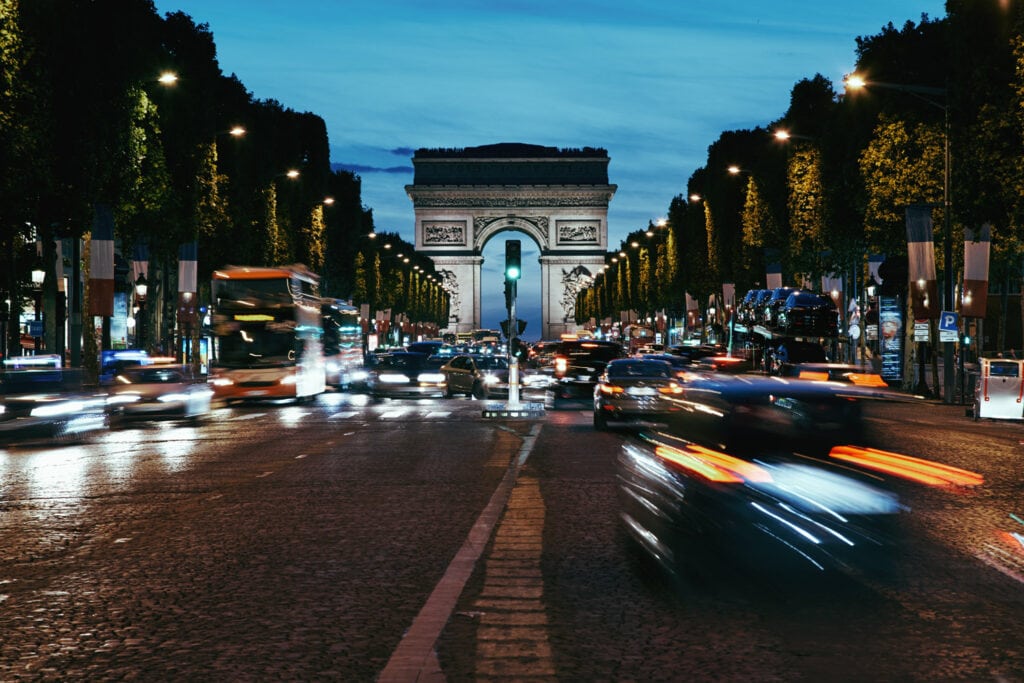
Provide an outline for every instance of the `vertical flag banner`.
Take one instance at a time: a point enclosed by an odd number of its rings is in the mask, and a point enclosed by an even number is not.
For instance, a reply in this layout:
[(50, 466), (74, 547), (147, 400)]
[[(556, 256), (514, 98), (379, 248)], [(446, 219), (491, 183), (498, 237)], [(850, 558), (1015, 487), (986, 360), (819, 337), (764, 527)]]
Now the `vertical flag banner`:
[(179, 246), (179, 256), (178, 289), (179, 293), (178, 306), (178, 321), (192, 322), (196, 314), (197, 273), (197, 242), (193, 241)]
[(112, 210), (108, 205), (97, 204), (94, 209), (94, 217), (91, 236), (89, 298), (88, 314), (94, 316), (113, 316), (114, 296), (114, 223)]
[(877, 286), (883, 284), (883, 279), (879, 273), (879, 268), (886, 258), (885, 254), (870, 254), (868, 257), (868, 286), (872, 285)]
[(63, 239), (54, 239), (56, 256), (55, 265), (55, 275), (57, 287), (57, 291), (62, 293), (66, 292), (65, 277), (63, 259)]
[(138, 243), (134, 246), (131, 264), (131, 286), (134, 287), (140, 276), (144, 276), (148, 281), (148, 266), (149, 262), (148, 245), (144, 240)]
[(906, 219), (908, 246), (909, 287), (914, 319), (938, 319), (941, 311), (936, 278), (933, 239), (933, 226), (930, 206), (917, 204), (906, 207)]
[(723, 283), (723, 306), (728, 309), (735, 309), (735, 283)]
[(771, 261), (766, 264), (766, 289), (775, 289), (783, 286), (782, 281), (782, 266), (780, 261)]
[(961, 315), (965, 317), (983, 318), (986, 314), (989, 273), (990, 243), (991, 224), (983, 224), (979, 229), (975, 230), (965, 227), (964, 268), (964, 280), (962, 292)]

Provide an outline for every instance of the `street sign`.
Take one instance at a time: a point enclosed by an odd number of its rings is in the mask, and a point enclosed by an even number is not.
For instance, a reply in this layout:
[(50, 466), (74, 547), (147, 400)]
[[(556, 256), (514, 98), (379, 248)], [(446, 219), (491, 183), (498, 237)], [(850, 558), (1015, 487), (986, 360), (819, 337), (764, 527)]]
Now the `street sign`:
[(30, 320), (28, 322), (29, 336), (34, 337), (42, 337), (44, 334), (44, 325), (42, 320)]
[(950, 342), (956, 342), (958, 333), (958, 315), (956, 312), (942, 311), (939, 320), (939, 340), (941, 343)]

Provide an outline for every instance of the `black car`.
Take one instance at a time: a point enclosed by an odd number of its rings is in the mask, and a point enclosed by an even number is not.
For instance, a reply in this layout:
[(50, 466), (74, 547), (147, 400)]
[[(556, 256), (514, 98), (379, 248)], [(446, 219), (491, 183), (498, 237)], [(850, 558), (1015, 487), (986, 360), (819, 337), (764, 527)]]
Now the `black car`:
[(375, 402), (387, 398), (407, 398), (444, 397), (446, 390), (446, 377), (440, 370), (446, 359), (441, 357), (432, 357), (424, 354), (401, 351), (396, 351), (378, 357), (372, 367), (368, 370), (367, 391)]
[(0, 375), (0, 445), (32, 441), (77, 441), (91, 433), (107, 429), (106, 396), (84, 386), (82, 369), (46, 368), (14, 369), (8, 366)]
[(606, 365), (613, 360), (627, 357), (627, 353), (623, 346), (616, 342), (592, 340), (563, 340), (559, 345), (553, 357), (553, 373), (551, 383), (547, 388), (545, 394), (545, 408), (556, 409), (565, 403), (571, 402), (590, 407), (593, 400), (594, 388)]
[(595, 387), (593, 402), (593, 422), (596, 430), (605, 430), (614, 424), (632, 424), (649, 425), (663, 422), (669, 414), (683, 409), (676, 400), (682, 396), (683, 388), (674, 368), (667, 360), (655, 360), (651, 357), (618, 359), (608, 362)]
[(793, 287), (780, 287), (772, 290), (769, 296), (762, 307), (763, 315), (762, 324), (771, 329), (778, 327), (778, 314), (780, 310), (785, 304), (790, 294), (798, 290)]
[(839, 574), (851, 565), (868, 572), (884, 571), (896, 544), (899, 517), (903, 509), (896, 495), (880, 486), (878, 479), (827, 461), (812, 461), (766, 447), (757, 455), (737, 454), (662, 432), (641, 432), (623, 445), (616, 462), (621, 525), (635, 544), (673, 578), (685, 582), (697, 572), (714, 573), (717, 560), (744, 566), (749, 571), (771, 576), (776, 586), (788, 582), (800, 591), (809, 577)]
[(736, 316), (738, 323), (745, 325), (753, 325), (756, 321), (756, 314), (757, 302), (763, 293), (770, 293), (771, 290), (759, 289), (751, 289), (746, 294), (743, 299), (737, 307)]
[(833, 337), (838, 335), (839, 323), (839, 315), (835, 302), (829, 297), (806, 291), (797, 291), (790, 294), (779, 311), (777, 317), (777, 326), (780, 331), (790, 336), (821, 337)]

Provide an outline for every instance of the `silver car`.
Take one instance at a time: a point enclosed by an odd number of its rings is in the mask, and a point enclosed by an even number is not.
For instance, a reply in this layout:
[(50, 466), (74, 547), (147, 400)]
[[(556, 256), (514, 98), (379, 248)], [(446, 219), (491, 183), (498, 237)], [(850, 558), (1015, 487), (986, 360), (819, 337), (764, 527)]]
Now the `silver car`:
[(126, 368), (116, 375), (107, 400), (108, 410), (114, 423), (122, 420), (168, 418), (179, 418), (197, 421), (207, 417), (211, 410), (213, 391), (202, 376), (197, 376), (190, 365), (150, 365)]
[(442, 366), (441, 371), (445, 376), (447, 384), (446, 396), (450, 397), (462, 393), (478, 399), (499, 398), (507, 398), (509, 391), (509, 367), (507, 359), (501, 356), (465, 354), (454, 357)]

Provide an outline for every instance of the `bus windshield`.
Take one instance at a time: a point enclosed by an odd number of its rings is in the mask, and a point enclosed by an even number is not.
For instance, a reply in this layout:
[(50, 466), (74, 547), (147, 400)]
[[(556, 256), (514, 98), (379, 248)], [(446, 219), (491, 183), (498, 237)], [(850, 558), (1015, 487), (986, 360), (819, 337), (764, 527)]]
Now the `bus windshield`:
[(225, 323), (218, 332), (219, 346), (219, 365), (230, 368), (242, 368), (293, 365), (297, 357), (296, 348), (302, 346), (297, 344), (294, 332), (294, 324), (290, 321), (246, 322)]

